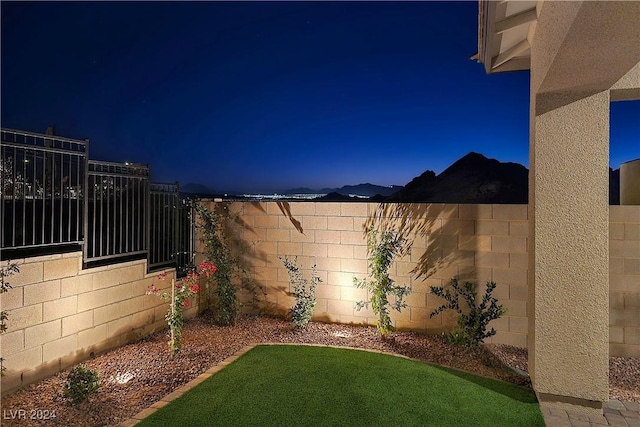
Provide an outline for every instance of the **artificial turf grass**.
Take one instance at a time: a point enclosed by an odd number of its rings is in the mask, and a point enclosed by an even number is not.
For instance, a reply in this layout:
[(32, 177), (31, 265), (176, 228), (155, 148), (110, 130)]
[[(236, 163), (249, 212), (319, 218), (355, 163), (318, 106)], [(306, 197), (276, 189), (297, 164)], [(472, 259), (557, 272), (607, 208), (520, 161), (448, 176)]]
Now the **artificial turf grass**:
[(389, 355), (349, 349), (309, 346), (271, 345), (255, 347), (225, 368), (141, 422), (140, 426), (262, 426), (317, 426), (321, 425), (364, 426), (388, 425), (451, 426), (544, 426), (544, 421), (535, 397), (532, 391), (507, 383)]

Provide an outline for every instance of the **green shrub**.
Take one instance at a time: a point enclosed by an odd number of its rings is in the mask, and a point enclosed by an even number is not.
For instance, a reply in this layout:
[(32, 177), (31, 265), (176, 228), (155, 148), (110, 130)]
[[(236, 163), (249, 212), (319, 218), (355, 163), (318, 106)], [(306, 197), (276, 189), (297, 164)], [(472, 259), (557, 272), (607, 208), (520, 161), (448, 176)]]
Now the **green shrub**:
[[(469, 347), (476, 347), (487, 338), (497, 334), (493, 327), (487, 332), (488, 322), (499, 318), (507, 312), (504, 307), (498, 304), (497, 299), (491, 295), (497, 285), (493, 282), (487, 282), (485, 292), (479, 304), (477, 302), (477, 285), (467, 281), (462, 287), (455, 276), (450, 283), (450, 290), (443, 287), (431, 286), (431, 293), (445, 300), (444, 304), (435, 309), (430, 315), (430, 319), (447, 309), (458, 311), (457, 328), (444, 336), (448, 342)], [(466, 307), (461, 307), (461, 299)]]
[(87, 368), (83, 363), (72, 368), (68, 375), (65, 383), (63, 387), (64, 396), (69, 399), (74, 406), (84, 401), (101, 387), (98, 372)]
[[(378, 232), (370, 227), (366, 231), (369, 257), (369, 268), (371, 272), (371, 280), (360, 280), (354, 276), (354, 285), (359, 288), (367, 289), (371, 294), (370, 300), (356, 302), (356, 309), (360, 310), (370, 304), (374, 313), (379, 317), (376, 323), (377, 328), (384, 337), (394, 330), (389, 313), (391, 307), (399, 312), (407, 305), (402, 299), (411, 292), (409, 287), (395, 285), (395, 281), (390, 278), (388, 271), (395, 258), (407, 252), (407, 239), (401, 238), (395, 231), (383, 231), (378, 240)], [(390, 297), (395, 297), (395, 302), (390, 301)]]
[(292, 261), (286, 256), (280, 258), (288, 273), (291, 285), (296, 302), (290, 311), (292, 321), (296, 328), (300, 329), (307, 325), (311, 320), (316, 303), (315, 293), (317, 284), (322, 281), (317, 275), (316, 265), (312, 265), (312, 276), (310, 281), (302, 277), (302, 273), (297, 265), (297, 256)]

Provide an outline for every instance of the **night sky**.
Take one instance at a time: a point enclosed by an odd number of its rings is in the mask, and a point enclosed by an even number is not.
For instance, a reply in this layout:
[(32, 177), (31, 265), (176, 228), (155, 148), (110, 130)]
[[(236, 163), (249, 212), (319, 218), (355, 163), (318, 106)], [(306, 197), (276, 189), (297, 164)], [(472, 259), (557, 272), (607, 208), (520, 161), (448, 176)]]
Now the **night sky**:
[[(368, 182), (380, 185), (403, 185), (429, 168), (438, 173), (470, 151), (528, 166), (529, 72), (486, 75), (482, 65), (468, 59), (477, 51), (477, 2), (360, 2), (242, 3), (98, 2), (38, 3), (1, 2), (1, 126), (43, 133), (49, 125), (56, 125), (57, 135), (90, 139), (90, 159), (150, 163), (154, 181), (204, 184), (218, 191), (272, 192), (297, 187), (323, 188)], [(640, 157), (640, 101), (612, 103), (610, 166)]]

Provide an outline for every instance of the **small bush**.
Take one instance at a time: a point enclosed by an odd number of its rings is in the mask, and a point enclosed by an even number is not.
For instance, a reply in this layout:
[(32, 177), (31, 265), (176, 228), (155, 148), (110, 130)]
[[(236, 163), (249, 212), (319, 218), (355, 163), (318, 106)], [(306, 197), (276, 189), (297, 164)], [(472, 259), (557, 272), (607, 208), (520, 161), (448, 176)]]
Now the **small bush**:
[(85, 365), (76, 365), (69, 373), (63, 388), (64, 396), (69, 399), (74, 406), (84, 401), (101, 387), (98, 372), (87, 368)]
[[(447, 309), (451, 309), (458, 312), (457, 328), (444, 336), (449, 343), (472, 347), (477, 346), (487, 338), (497, 334), (494, 329), (487, 331), (488, 322), (499, 318), (506, 313), (506, 309), (498, 303), (492, 294), (496, 286), (494, 282), (487, 283), (485, 292), (479, 304), (477, 302), (477, 289), (475, 284), (466, 281), (462, 287), (454, 277), (450, 283), (450, 290), (443, 287), (431, 286), (431, 293), (445, 300), (444, 304), (435, 309), (430, 315), (431, 318)], [(461, 298), (464, 302), (467, 309), (461, 307), (460, 303)]]
[(292, 261), (287, 257), (280, 258), (288, 273), (291, 285), (293, 289), (293, 294), (296, 300), (295, 304), (290, 310), (291, 317), (295, 327), (299, 329), (307, 325), (311, 320), (316, 303), (315, 292), (317, 284), (322, 281), (317, 275), (316, 265), (312, 265), (312, 275), (311, 280), (303, 279), (301, 270), (297, 265), (297, 257)]

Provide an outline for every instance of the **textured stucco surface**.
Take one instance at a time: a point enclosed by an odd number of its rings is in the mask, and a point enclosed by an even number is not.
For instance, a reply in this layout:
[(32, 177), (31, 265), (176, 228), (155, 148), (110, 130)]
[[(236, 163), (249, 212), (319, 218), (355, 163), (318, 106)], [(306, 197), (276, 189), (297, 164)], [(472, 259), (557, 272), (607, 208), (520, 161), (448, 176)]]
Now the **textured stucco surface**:
[(609, 89), (634, 67), (640, 60), (640, 1), (547, 1), (542, 4), (536, 28), (532, 49), (536, 49), (536, 75), (532, 75), (532, 86), (536, 93), (569, 91), (574, 92), (591, 92)]
[(609, 92), (605, 91), (537, 116), (534, 123), (536, 148), (534, 213), (535, 233), (533, 245), (535, 297), (534, 317), (536, 333), (534, 357), (535, 361), (534, 384), (537, 392), (603, 401), (608, 398), (608, 271), (609, 267), (608, 240), (608, 126)]
[(529, 366), (536, 392), (547, 397), (560, 396), (588, 401), (606, 401), (608, 396), (609, 286), (609, 220), (608, 195), (609, 109), (611, 99), (626, 99), (636, 93), (633, 87), (640, 55), (640, 2), (584, 2), (544, 2), (540, 11), (531, 51), (530, 167), (529, 326)]
[[(571, 24), (579, 12), (581, 4), (576, 1), (569, 1), (567, 2), (544, 2), (540, 8), (531, 49), (532, 62), (535, 54), (535, 64), (531, 64), (531, 84), (532, 92), (538, 93), (541, 86), (549, 71), (558, 52), (561, 48), (562, 44), (571, 28)], [(533, 71), (535, 65), (535, 74)]]
[[(633, 68), (612, 86), (611, 91), (611, 100), (640, 100), (640, 61)], [(638, 17), (638, 21), (640, 21), (640, 17)]]

